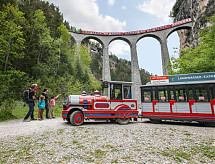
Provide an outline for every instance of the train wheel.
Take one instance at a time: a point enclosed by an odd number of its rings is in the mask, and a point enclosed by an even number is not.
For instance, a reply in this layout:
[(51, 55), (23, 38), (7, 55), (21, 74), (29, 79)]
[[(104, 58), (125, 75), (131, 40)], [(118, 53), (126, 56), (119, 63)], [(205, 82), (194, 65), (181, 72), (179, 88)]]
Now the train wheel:
[(69, 114), (66, 119), (66, 121), (70, 122), (70, 118), (71, 114)]
[(71, 114), (70, 119), (70, 123), (75, 126), (79, 126), (83, 124), (84, 120), (84, 119), (83, 115), (81, 111), (75, 111)]
[(161, 123), (161, 120), (155, 119), (150, 119), (151, 122), (155, 124), (157, 124)]
[(204, 122), (204, 125), (210, 127), (215, 127), (215, 122)]
[(198, 122), (201, 126), (205, 126), (204, 122), (200, 122), (202, 121)]
[(119, 118), (115, 121), (121, 125), (125, 125), (129, 123), (130, 119), (128, 118), (123, 118), (125, 119), (121, 118)]
[(114, 123), (117, 122), (113, 119), (109, 119), (110, 121), (110, 123)]

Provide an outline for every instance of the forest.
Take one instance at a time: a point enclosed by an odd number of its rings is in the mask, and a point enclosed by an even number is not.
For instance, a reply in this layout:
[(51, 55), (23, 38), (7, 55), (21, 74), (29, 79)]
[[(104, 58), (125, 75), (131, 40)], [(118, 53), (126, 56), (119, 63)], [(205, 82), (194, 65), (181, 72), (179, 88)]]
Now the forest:
[(71, 94), (80, 94), (82, 90), (88, 91), (99, 89), (100, 84), (95, 78), (91, 71), (91, 61), (90, 56), (86, 47), (80, 47), (78, 51), (75, 51), (75, 45), (71, 43), (71, 37), (69, 33), (70, 27), (68, 22), (64, 21), (62, 14), (56, 6), (40, 0), (26, 0), (22, 1), (1, 1), (0, 12), (0, 64), (0, 84), (1, 82), (0, 91), (1, 106), (0, 113), (12, 114), (12, 110), (16, 107), (15, 102), (16, 101), (21, 99), (23, 91), (29, 87), (33, 83), (40, 85), (42, 89), (49, 88), (50, 95), (56, 95), (60, 93), (64, 96)]

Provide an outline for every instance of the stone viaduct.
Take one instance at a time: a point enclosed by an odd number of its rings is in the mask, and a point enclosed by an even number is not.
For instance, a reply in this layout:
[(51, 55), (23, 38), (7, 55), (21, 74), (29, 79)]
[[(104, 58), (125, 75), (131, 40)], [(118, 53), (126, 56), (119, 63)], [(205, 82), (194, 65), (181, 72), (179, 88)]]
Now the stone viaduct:
[(140, 95), (140, 91), (141, 81), (139, 69), (138, 59), (136, 47), (138, 41), (143, 38), (147, 37), (151, 37), (157, 39), (159, 42), (161, 46), (161, 53), (162, 63), (163, 75), (166, 75), (168, 72), (167, 67), (169, 60), (169, 54), (167, 44), (167, 39), (170, 34), (176, 31), (183, 29), (191, 29), (192, 27), (192, 22), (188, 23), (184, 24), (170, 28), (164, 30), (134, 35), (116, 35), (118, 36), (110, 35), (105, 35), (85, 34), (75, 33), (71, 32), (72, 39), (75, 44), (76, 42), (76, 46), (79, 47), (82, 43), (84, 41), (91, 39), (93, 39), (97, 41), (102, 45), (103, 51), (103, 64), (102, 79), (108, 81), (112, 80), (111, 79), (110, 69), (109, 58), (109, 53), (108, 48), (110, 43), (116, 40), (122, 40), (128, 43), (130, 47), (131, 53), (131, 69), (133, 86), (132, 93), (132, 97), (138, 101), (138, 106), (140, 107), (141, 98)]

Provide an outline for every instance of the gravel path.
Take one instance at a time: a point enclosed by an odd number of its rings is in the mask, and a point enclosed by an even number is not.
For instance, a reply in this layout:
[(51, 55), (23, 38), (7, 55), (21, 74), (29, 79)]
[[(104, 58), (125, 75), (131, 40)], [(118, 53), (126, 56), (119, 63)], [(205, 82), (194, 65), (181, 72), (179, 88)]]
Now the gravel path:
[(147, 119), (139, 120), (126, 125), (119, 125), (114, 123), (87, 121), (83, 126), (75, 127), (64, 121), (60, 118), (41, 121), (22, 122), (22, 120), (16, 120), (0, 123), (0, 163), (163, 163), (215, 163), (215, 128), (209, 127), (202, 127), (194, 123), (181, 123), (165, 122), (161, 124), (151, 124)]

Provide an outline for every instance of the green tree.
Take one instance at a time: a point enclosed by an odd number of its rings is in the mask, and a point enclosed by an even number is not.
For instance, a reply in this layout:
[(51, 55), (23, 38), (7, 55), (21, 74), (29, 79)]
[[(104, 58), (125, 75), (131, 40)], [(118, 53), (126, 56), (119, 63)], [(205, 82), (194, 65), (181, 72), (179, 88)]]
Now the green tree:
[(0, 56), (1, 68), (2, 72), (3, 70), (5, 71), (14, 67), (19, 66), (19, 62), (18, 64), (19, 59), (23, 58), (24, 56), (23, 52), (25, 40), (23, 37), (22, 26), (23, 25), (25, 20), (22, 11), (21, 13), (16, 5), (16, 7), (10, 4), (3, 6), (3, 11), (0, 11), (0, 21), (1, 19), (0, 28)]
[(20, 60), (24, 57), (24, 46), (25, 40), (23, 35), (22, 26), (25, 22), (24, 14), (20, 11), (19, 11), (18, 7), (8, 3), (7, 5), (3, 5), (0, 12), (0, 41), (0, 83), (0, 107), (2, 104), (2, 108), (0, 110), (0, 117), (6, 115), (11, 115), (12, 111), (14, 107), (13, 102), (21, 96), (16, 93), (21, 93), (21, 87), (23, 86), (23, 82), (26, 80), (26, 74), (19, 70), (21, 66)]
[(182, 53), (180, 58), (176, 59), (175, 58), (171, 59), (172, 63), (173, 64), (169, 67), (173, 69), (171, 70), (170, 68), (169, 74), (181, 74), (192, 73), (207, 72), (211, 72), (215, 71), (215, 51), (214, 47), (215, 43), (215, 14), (213, 17), (209, 19), (209, 20), (212, 25), (201, 30), (199, 35), (200, 39), (199, 44), (195, 49), (188, 48), (184, 49)]

